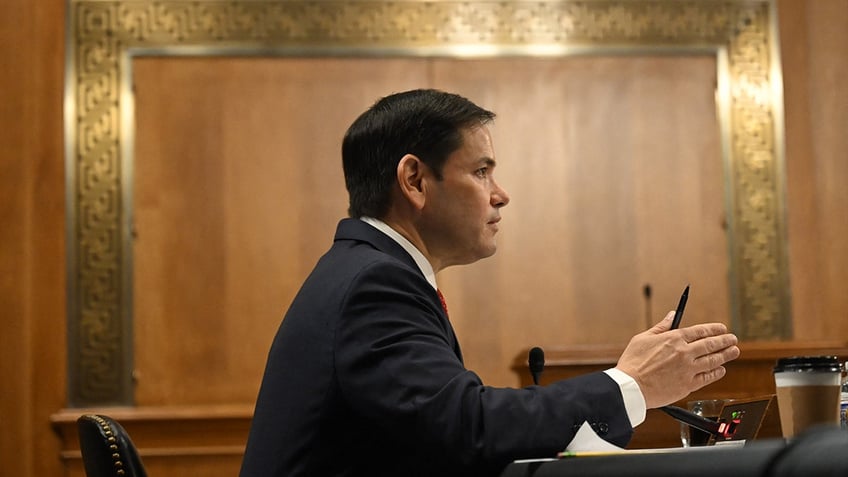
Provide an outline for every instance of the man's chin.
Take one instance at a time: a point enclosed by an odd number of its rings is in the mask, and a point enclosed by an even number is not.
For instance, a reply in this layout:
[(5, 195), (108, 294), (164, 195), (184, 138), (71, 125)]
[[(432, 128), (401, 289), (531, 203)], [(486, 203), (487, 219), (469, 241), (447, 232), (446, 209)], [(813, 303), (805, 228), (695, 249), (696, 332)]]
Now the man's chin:
[(468, 265), (476, 262), (482, 259), (490, 257), (495, 254), (496, 250), (496, 246), (492, 246), (478, 251), (473, 256), (469, 255), (469, 256), (463, 259), (457, 260), (445, 266), (444, 269), (450, 266), (463, 265)]
[(493, 243), (489, 245), (489, 246), (482, 250), (477, 260), (483, 259), (486, 258), (493, 256), (496, 252), (497, 248), (497, 244), (493, 242)]

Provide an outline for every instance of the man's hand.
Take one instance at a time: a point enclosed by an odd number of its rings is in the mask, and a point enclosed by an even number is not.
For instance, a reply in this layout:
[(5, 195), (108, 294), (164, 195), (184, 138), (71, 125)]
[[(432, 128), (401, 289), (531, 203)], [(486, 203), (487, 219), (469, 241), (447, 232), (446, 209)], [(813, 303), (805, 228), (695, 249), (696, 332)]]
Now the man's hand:
[(652, 328), (633, 337), (619, 359), (616, 368), (632, 377), (640, 387), (646, 402), (647, 408), (657, 408), (680, 400), (692, 392), (720, 379), (725, 375), (726, 371), (722, 365), (737, 358), (740, 354), (737, 337), (727, 331), (726, 325), (719, 323), (701, 324), (670, 331), (674, 311), (668, 313), (664, 319)]

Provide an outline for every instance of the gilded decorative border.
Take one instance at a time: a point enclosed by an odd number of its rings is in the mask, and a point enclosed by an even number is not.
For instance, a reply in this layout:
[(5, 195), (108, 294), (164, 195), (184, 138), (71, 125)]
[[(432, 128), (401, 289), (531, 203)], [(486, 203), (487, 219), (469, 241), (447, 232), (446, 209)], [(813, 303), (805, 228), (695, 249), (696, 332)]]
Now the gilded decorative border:
[(132, 1), (70, 0), (66, 109), (68, 195), (69, 317), (69, 401), (71, 405), (132, 403), (131, 238), (130, 168), (131, 108), (124, 96), (128, 63), (135, 51), (179, 51), (200, 54), (225, 51), (229, 54), (340, 54), (379, 55), (387, 52), (415, 55), (569, 54), (573, 52), (633, 51), (641, 53), (689, 48), (713, 50), (719, 57), (719, 104), (725, 152), (731, 272), (730, 283), (734, 330), (744, 339), (775, 339), (789, 336), (790, 324), (783, 199), (782, 154), (779, 61), (773, 36), (774, 6), (770, 1), (655, 0), (519, 1), (250, 1)]

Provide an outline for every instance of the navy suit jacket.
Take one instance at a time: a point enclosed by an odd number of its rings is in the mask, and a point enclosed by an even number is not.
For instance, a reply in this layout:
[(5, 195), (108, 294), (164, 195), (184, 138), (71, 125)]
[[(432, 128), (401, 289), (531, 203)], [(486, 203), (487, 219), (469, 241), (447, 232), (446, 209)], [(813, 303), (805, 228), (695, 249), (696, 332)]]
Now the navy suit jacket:
[(551, 457), (566, 447), (581, 424), (588, 421), (607, 440), (624, 447), (633, 433), (618, 385), (602, 372), (550, 384), (519, 389), (485, 387), (477, 375), (464, 367), (457, 338), (435, 292), (409, 254), (389, 237), (361, 220), (347, 219), (340, 221), (332, 248), (321, 258), (292, 303), (273, 342), (257, 401), (240, 477), (299, 476), (404, 476), (497, 475), (506, 464), (518, 458)]

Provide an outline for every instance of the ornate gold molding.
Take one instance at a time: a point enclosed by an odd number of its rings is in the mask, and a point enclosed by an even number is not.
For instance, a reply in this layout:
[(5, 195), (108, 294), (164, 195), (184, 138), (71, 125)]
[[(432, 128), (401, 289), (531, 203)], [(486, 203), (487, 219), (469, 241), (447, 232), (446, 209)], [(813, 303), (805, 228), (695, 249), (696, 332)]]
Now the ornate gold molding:
[(781, 81), (774, 26), (774, 6), (770, 0), (732, 1), (693, 0), (481, 1), (250, 1), (142, 1), (69, 0), (69, 40), (66, 86), (66, 154), (68, 183), (69, 331), (69, 403), (74, 406), (132, 403), (131, 238), (132, 105), (128, 83), (132, 57), (141, 54), (323, 55), (327, 54), (428, 56), (565, 55), (574, 53), (708, 51), (717, 55), (719, 67), (718, 107), (722, 124), (729, 224), (733, 331), (748, 340), (789, 337), (790, 325), (783, 193)]

